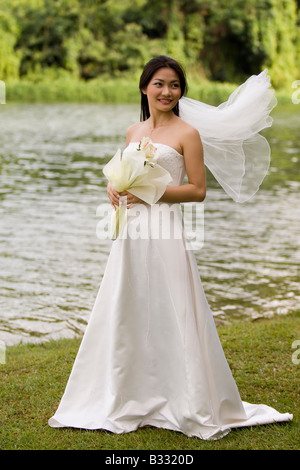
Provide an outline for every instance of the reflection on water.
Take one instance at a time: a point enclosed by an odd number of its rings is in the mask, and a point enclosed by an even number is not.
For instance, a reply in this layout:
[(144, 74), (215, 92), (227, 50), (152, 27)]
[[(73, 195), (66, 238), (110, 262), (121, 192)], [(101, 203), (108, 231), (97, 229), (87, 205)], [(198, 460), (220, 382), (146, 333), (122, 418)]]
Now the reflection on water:
[[(83, 331), (96, 296), (112, 242), (98, 239), (96, 235), (97, 218), (96, 211), (100, 203), (106, 202), (106, 182), (102, 173), (102, 168), (119, 146), (124, 148), (124, 137), (127, 126), (138, 119), (139, 111), (136, 106), (59, 104), (53, 105), (6, 105), (0, 107), (1, 130), (0, 239), (0, 338), (9, 345), (21, 341), (39, 341), (43, 339), (72, 336)], [(272, 149), (272, 164), (261, 190), (249, 203), (240, 205), (231, 201), (208, 174), (209, 191), (205, 203), (205, 243), (203, 249), (195, 253), (208, 300), (214, 313), (224, 319), (243, 316), (247, 318), (275, 314), (284, 314), (299, 307), (299, 253), (300, 120), (298, 108), (294, 105), (274, 112), (275, 124), (267, 133)]]

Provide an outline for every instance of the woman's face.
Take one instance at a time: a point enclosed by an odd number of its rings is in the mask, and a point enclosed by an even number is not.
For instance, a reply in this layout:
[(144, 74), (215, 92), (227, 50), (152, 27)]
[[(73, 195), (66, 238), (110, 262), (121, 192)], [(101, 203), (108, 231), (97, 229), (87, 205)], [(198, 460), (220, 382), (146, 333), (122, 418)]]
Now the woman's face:
[(179, 77), (175, 70), (171, 68), (165, 67), (156, 71), (150, 80), (147, 86), (148, 87), (142, 91), (147, 95), (150, 110), (155, 109), (166, 112), (172, 110), (179, 100), (181, 96), (181, 89)]

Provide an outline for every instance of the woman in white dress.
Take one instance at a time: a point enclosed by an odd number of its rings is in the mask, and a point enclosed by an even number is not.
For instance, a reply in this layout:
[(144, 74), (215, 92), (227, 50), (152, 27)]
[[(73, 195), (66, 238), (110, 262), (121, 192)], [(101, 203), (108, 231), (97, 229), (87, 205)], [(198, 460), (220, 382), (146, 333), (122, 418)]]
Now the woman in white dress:
[[(204, 439), (217, 439), (223, 437), (233, 428), (291, 420), (293, 415), (280, 413), (267, 405), (253, 405), (242, 401), (223, 352), (212, 314), (204, 294), (193, 251), (187, 248), (184, 230), (181, 237), (158, 235), (157, 227), (163, 220), (153, 217), (152, 207), (126, 191), (128, 208), (128, 225), (137, 223), (137, 215), (130, 216), (130, 210), (140, 208), (139, 223), (147, 224), (147, 237), (118, 237), (113, 243), (99, 291), (65, 391), (55, 414), (49, 421), (49, 426), (108, 430), (114, 433), (130, 432), (146, 425), (173, 430)], [(266, 141), (258, 134), (259, 130), (271, 124), (269, 113), (275, 104), (266, 73), (251, 77), (222, 107), (216, 108), (183, 97), (186, 87), (184, 71), (176, 61), (166, 56), (160, 56), (151, 60), (145, 67), (140, 82), (142, 104), (141, 121), (128, 128), (126, 151), (137, 148), (144, 136), (150, 138), (156, 147), (158, 163), (170, 173), (171, 181), (157, 204), (161, 207), (174, 208), (178, 203), (203, 201), (206, 194), (205, 165), (209, 167), (224, 189), (237, 201), (244, 201), (255, 193), (267, 171), (270, 151)], [(260, 164), (248, 179), (247, 159), (254, 159), (258, 151)], [(118, 204), (120, 194), (108, 183), (108, 196), (113, 206)], [(179, 210), (172, 213), (171, 227), (183, 229)], [(164, 211), (164, 217), (170, 216), (170, 211)], [(185, 174), (188, 182), (183, 184)]]

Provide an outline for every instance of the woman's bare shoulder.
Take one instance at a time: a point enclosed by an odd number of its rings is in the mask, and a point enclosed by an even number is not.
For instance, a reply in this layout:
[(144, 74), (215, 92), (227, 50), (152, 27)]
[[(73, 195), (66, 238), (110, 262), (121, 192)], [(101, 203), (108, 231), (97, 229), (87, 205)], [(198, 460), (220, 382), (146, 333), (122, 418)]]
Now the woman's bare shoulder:
[(131, 125), (127, 128), (126, 137), (126, 142), (129, 143), (132, 139), (134, 135), (138, 132), (142, 124), (141, 122), (137, 122)]
[(199, 136), (199, 133), (195, 127), (194, 127), (190, 124), (184, 121), (180, 118), (180, 120), (181, 134), (188, 137), (193, 137)]
[(192, 145), (202, 147), (202, 144), (200, 135), (197, 129), (193, 127), (193, 126), (186, 122), (181, 120), (180, 125), (180, 132), (179, 130), (178, 134), (180, 137), (180, 143), (183, 150), (187, 147), (189, 147)]

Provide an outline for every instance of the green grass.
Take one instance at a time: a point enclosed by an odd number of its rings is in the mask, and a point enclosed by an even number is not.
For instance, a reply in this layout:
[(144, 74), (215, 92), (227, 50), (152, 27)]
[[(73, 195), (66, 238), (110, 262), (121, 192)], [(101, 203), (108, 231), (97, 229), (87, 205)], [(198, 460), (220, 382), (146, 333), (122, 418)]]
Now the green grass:
[[(5, 83), (6, 89), (6, 103), (38, 103), (72, 102), (83, 103), (130, 103), (134, 104), (140, 102), (140, 96), (138, 88), (139, 77), (126, 77), (113, 79), (103, 77), (86, 82), (68, 78), (40, 81), (28, 80), (8, 81)], [(223, 83), (191, 80), (189, 84), (189, 92), (187, 96), (212, 105), (218, 105), (222, 102), (226, 101), (231, 93), (236, 89), (238, 85), (227, 83)], [(276, 94), (278, 102), (284, 104), (291, 103), (292, 90), (281, 90)]]
[(299, 448), (300, 437), (299, 416), (299, 390), (300, 364), (295, 364), (292, 360), (292, 355), (296, 350), (291, 348), (293, 342), (300, 339), (300, 314), (296, 314), (255, 321), (235, 321), (230, 325), (217, 326), (225, 353), (241, 394), (242, 400), (254, 403), (264, 403), (274, 407), (281, 412), (289, 412), (294, 414), (293, 422), (252, 427), (233, 430), (223, 439), (216, 441), (203, 441), (196, 438), (189, 438), (179, 433), (155, 428), (144, 428), (128, 434), (117, 435), (104, 431), (93, 431), (70, 429), (54, 429), (49, 427), (47, 422), (54, 412), (62, 394), (80, 343), (80, 339), (65, 339), (36, 345), (30, 344), (22, 344), (6, 348), (6, 364), (0, 364), (1, 381), (0, 404), (1, 409), (0, 446), (2, 450), (156, 450), (260, 450), (295, 450)]

